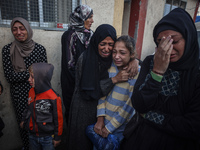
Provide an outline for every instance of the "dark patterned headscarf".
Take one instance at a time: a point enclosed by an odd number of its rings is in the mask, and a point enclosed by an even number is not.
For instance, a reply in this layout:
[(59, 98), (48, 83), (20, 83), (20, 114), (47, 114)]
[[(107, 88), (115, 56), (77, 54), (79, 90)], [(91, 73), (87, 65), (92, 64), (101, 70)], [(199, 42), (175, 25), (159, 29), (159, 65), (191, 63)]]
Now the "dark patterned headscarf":
[(185, 40), (185, 47), (183, 55), (177, 62), (173, 62), (169, 64), (168, 70), (170, 69), (174, 71), (178, 71), (180, 74), (180, 78), (178, 94), (180, 102), (184, 100), (182, 99), (189, 100), (193, 93), (195, 86), (196, 78), (198, 70), (199, 65), (198, 61), (199, 53), (199, 48), (197, 38), (197, 33), (196, 28), (193, 21), (191, 17), (185, 10), (180, 8), (175, 8), (177, 9), (172, 10), (169, 14), (165, 16), (159, 21), (155, 27), (153, 32), (154, 42), (158, 45), (156, 41), (157, 38), (160, 32), (167, 30), (172, 30), (181, 33), (183, 37)]
[(85, 29), (84, 25), (84, 21), (85, 21), (93, 14), (93, 10), (88, 6), (86, 5), (80, 5), (76, 7), (74, 11), (70, 14), (70, 27), (72, 27), (75, 31), (78, 37), (82, 43), (83, 44), (89, 45), (87, 44), (89, 44), (88, 40), (89, 41), (91, 37), (93, 32), (90, 30)]
[(69, 68), (73, 68), (75, 65), (74, 55), (76, 55), (76, 51), (75, 47), (76, 40), (78, 40), (78, 38), (85, 47), (86, 48), (88, 48), (89, 43), (91, 38), (93, 34), (93, 31), (91, 30), (86, 29), (84, 26), (84, 21), (86, 21), (93, 13), (93, 11), (89, 6), (85, 5), (80, 5), (76, 7), (74, 11), (70, 14), (70, 19), (69, 17), (70, 22), (70, 26), (68, 27), (73, 28), (71, 29), (75, 31), (74, 32), (71, 36), (69, 49), (68, 62), (68, 66)]
[(91, 41), (88, 50), (84, 52), (83, 57), (82, 73), (81, 82), (81, 90), (85, 92), (92, 98), (97, 100), (98, 99), (103, 96), (101, 94), (100, 84), (100, 80), (104, 79), (109, 78), (108, 73), (108, 69), (111, 65), (112, 61), (112, 55), (106, 58), (102, 58), (99, 53), (98, 51), (98, 47), (99, 43), (105, 39), (107, 37), (111, 37), (115, 43), (116, 39), (116, 31), (114, 27), (108, 24), (103, 24), (99, 26), (98, 26), (91, 39)]

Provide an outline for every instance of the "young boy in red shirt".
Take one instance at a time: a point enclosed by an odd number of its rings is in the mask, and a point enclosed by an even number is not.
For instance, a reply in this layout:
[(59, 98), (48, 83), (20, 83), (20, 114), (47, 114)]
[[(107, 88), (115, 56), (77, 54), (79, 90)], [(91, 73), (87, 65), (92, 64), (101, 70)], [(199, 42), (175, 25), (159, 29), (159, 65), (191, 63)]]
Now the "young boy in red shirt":
[(62, 104), (60, 96), (58, 96), (52, 88), (50, 83), (53, 73), (53, 69), (54, 69), (53, 65), (46, 63), (33, 63), (29, 68), (29, 72), (30, 76), (28, 80), (30, 84), (32, 87), (29, 92), (28, 102), (28, 106), (25, 110), (23, 116), (22, 121), (20, 125), (22, 127), (28, 128), (30, 134), (29, 135), (29, 146), (30, 150), (54, 150), (54, 146), (55, 147), (60, 144), (61, 140), (61, 136), (63, 131), (63, 121)]

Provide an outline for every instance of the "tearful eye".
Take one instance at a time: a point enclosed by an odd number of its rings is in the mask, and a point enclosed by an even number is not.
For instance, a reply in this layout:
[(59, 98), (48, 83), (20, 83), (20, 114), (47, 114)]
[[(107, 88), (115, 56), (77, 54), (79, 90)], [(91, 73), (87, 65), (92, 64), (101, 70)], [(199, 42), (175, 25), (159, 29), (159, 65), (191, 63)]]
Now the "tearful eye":
[(105, 44), (100, 44), (100, 46), (105, 46)]
[(172, 44), (175, 44), (179, 42), (180, 41), (173, 41)]

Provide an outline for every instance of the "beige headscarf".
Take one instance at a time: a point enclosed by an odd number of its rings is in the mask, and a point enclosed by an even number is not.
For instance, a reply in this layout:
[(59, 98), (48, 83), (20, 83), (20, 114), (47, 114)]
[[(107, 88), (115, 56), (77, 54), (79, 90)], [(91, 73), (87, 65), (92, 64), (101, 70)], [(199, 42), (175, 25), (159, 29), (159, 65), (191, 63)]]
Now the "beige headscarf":
[(23, 42), (19, 42), (16, 38), (12, 43), (10, 51), (11, 60), (13, 67), (15, 71), (15, 72), (19, 72), (26, 71), (26, 66), (24, 61), (24, 57), (28, 57), (33, 50), (35, 46), (35, 42), (32, 40), (33, 32), (28, 22), (24, 19), (20, 17), (17, 17), (13, 19), (11, 23), (11, 31), (12, 33), (12, 28), (15, 22), (21, 22), (19, 23), (23, 24), (27, 31), (28, 35), (27, 39)]

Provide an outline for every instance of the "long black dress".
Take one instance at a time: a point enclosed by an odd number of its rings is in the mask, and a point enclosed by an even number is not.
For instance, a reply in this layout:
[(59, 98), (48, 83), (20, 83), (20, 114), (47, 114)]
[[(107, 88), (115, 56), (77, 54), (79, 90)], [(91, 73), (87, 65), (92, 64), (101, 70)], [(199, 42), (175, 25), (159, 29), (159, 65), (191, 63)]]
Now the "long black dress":
[[(144, 83), (146, 77), (149, 73), (149, 70), (152, 59), (153, 56), (148, 56), (143, 62), (141, 70), (140, 75), (135, 85), (138, 89), (134, 89), (133, 101), (135, 109), (140, 112), (144, 112), (150, 108), (154, 108), (155, 110), (154, 117), (146, 119), (142, 119), (138, 127), (132, 134), (130, 138), (124, 140), (122, 146), (123, 150), (130, 150), (134, 149), (139, 150), (199, 150), (199, 145), (197, 140), (200, 133), (200, 129), (198, 125), (200, 125), (200, 78), (200, 74), (196, 79), (196, 87), (193, 96), (193, 98), (187, 101), (186, 104), (180, 104), (180, 101), (177, 100), (177, 95), (172, 96), (164, 103), (165, 96), (159, 94), (159, 99), (156, 93), (161, 89), (162, 84), (152, 78), (151, 78), (145, 83), (142, 91), (140, 92), (138, 86)], [(139, 92), (140, 94), (136, 94)], [(154, 99), (154, 101), (151, 100)]]
[[(4, 46), (2, 50), (2, 57), (4, 73), (7, 80), (10, 84), (11, 100), (12, 98), (13, 105), (16, 112), (16, 116), (18, 125), (20, 124), (22, 118), (22, 114), (26, 107), (28, 103), (26, 102), (28, 102), (27, 97), (28, 99), (28, 93), (31, 87), (28, 81), (29, 75), (28, 69), (25, 71), (16, 73), (13, 69), (12, 63), (10, 57), (10, 50), (11, 44), (7, 44), (9, 45)], [(41, 62), (47, 62), (46, 49), (41, 45), (37, 43), (35, 43), (35, 47), (33, 51), (31, 53), (29, 57), (25, 57), (24, 60), (26, 67), (27, 68), (34, 63)], [(28, 135), (26, 131), (20, 128), (20, 132), (22, 140), (23, 140), (25, 148), (26, 147), (28, 147)]]
[[(76, 82), (75, 89), (72, 100), (69, 117), (68, 138), (68, 145), (67, 145), (69, 150), (92, 150), (93, 146), (92, 142), (89, 139), (86, 135), (85, 132), (86, 127), (89, 125), (96, 123), (97, 119), (96, 115), (97, 111), (98, 100), (92, 99), (89, 100), (82, 94), (80, 86), (80, 82), (82, 71), (83, 55), (81, 55), (77, 63), (76, 69), (78, 70), (76, 73)], [(103, 95), (107, 95), (114, 85), (111, 80), (112, 79), (108, 78), (101, 81), (100, 82), (101, 92), (102, 90)]]
[[(135, 85), (132, 97), (132, 102), (133, 106), (143, 117), (143, 118), (137, 129), (133, 132), (130, 138), (125, 137), (125, 141), (122, 145), (122, 148), (126, 150), (132, 149), (141, 150), (199, 150), (200, 146), (199, 142), (200, 136), (200, 76), (198, 72), (199, 64), (199, 48), (197, 38), (197, 32), (193, 21), (190, 15), (183, 9), (178, 8), (174, 9), (157, 23), (153, 31), (154, 41), (158, 47), (160, 46), (158, 37), (160, 33), (171, 31), (174, 31), (171, 36), (173, 40), (173, 48), (170, 57), (171, 58), (174, 54), (180, 56), (177, 61), (170, 62), (163, 76), (158, 76), (152, 72), (154, 65), (154, 56), (148, 56), (143, 62), (140, 73)], [(184, 40), (185, 47), (181, 48), (180, 43), (180, 39), (176, 39), (177, 32), (182, 35), (181, 39)], [(180, 51), (185, 51), (181, 56)], [(160, 81), (156, 79), (160, 77)], [(159, 49), (160, 52), (163, 51)]]
[[(61, 71), (61, 81), (62, 93), (63, 101), (65, 108), (65, 116), (67, 121), (68, 119), (70, 106), (74, 90), (75, 86), (75, 66), (78, 59), (82, 52), (84, 52), (86, 49), (85, 45), (80, 42), (82, 41), (80, 41), (75, 33), (75, 32), (76, 31), (71, 28), (69, 28), (62, 36), (61, 43), (62, 41), (62, 52)], [(69, 51), (70, 44), (71, 38), (73, 38), (73, 42), (72, 45), (76, 51), (74, 56), (73, 56), (75, 64), (71, 67), (69, 69), (68, 65), (70, 52)]]

